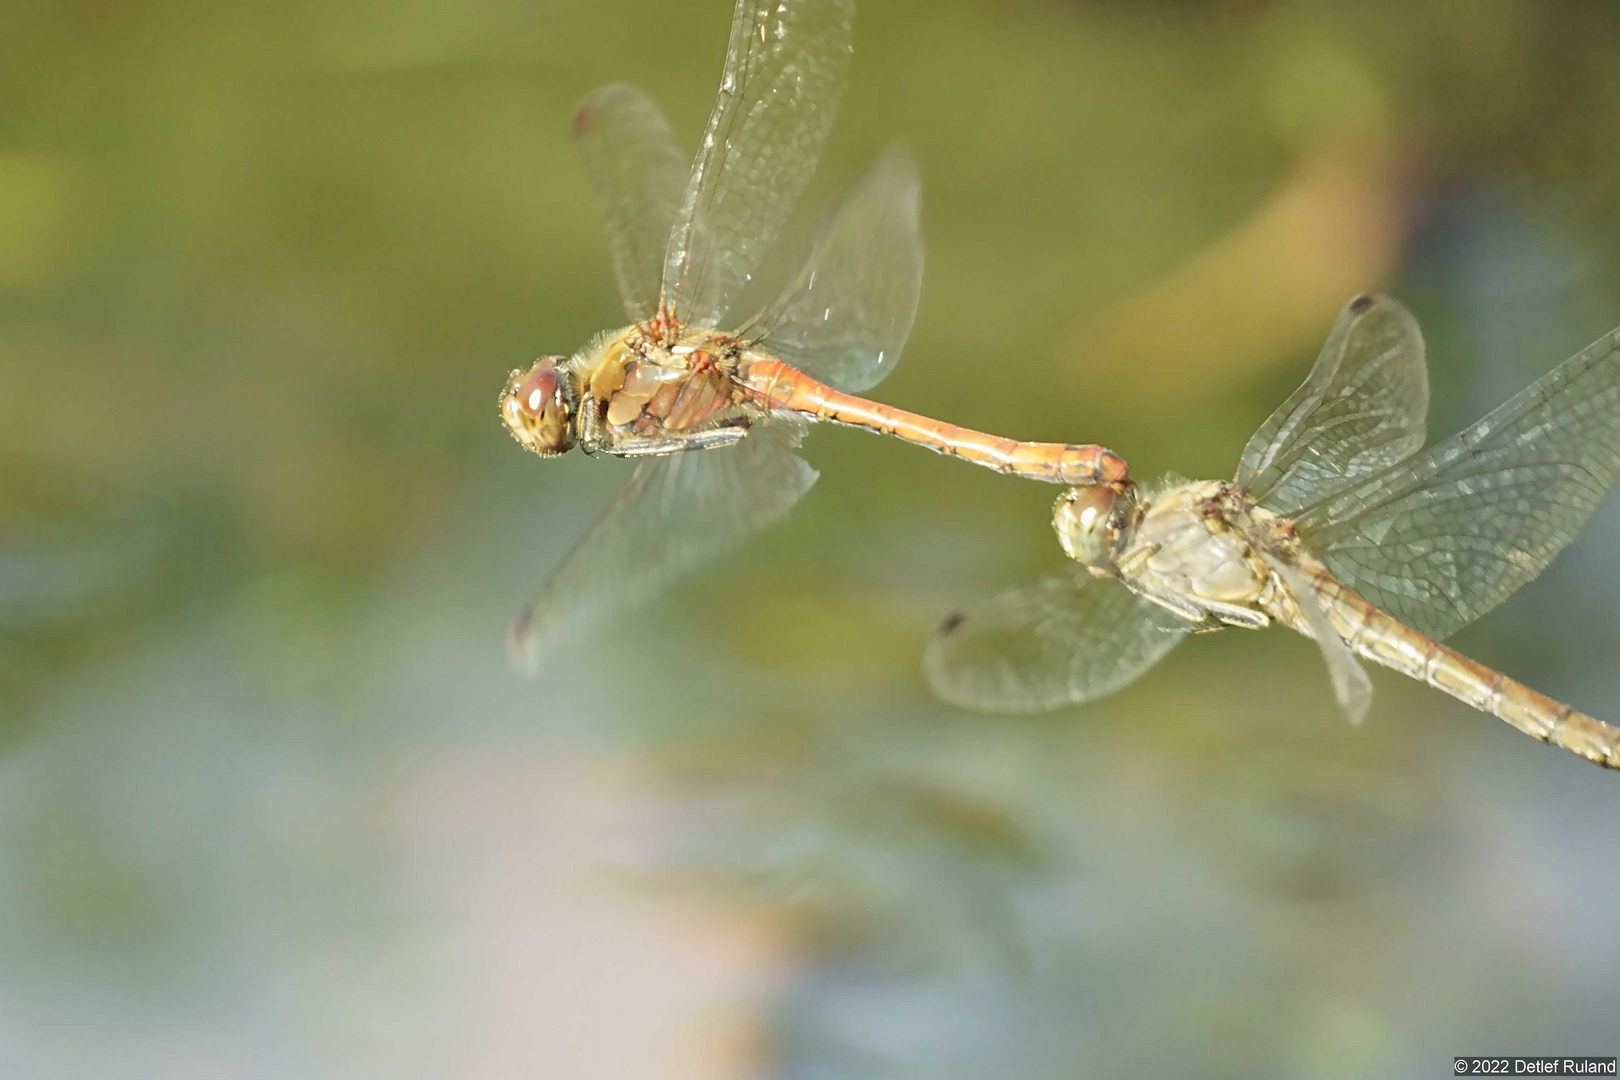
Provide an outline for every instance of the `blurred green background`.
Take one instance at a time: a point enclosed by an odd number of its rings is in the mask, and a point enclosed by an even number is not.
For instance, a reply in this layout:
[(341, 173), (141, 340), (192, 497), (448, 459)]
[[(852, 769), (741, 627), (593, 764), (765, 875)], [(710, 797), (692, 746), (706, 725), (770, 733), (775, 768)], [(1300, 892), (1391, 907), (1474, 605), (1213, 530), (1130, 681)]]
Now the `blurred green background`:
[[(972, 717), (931, 702), (918, 663), (928, 629), (952, 606), (1059, 567), (1046, 486), (1017, 482), (852, 431), (819, 430), (806, 446), (823, 479), (789, 521), (652, 607), (582, 641), (538, 684), (507, 672), (506, 621), (628, 471), (620, 462), (526, 456), (499, 428), (494, 401), (507, 371), (620, 322), (601, 224), (566, 137), (574, 103), (604, 81), (636, 82), (694, 145), (717, 82), (730, 11), (724, 0), (239, 0), (233, 3), (6, 0), (0, 12), (0, 910), (0, 1075), (22, 1077), (1302, 1077), (1436, 1077), (1461, 1053), (1615, 1053), (1620, 1047), (1620, 780), (1387, 672), (1364, 728), (1343, 723), (1311, 643), (1284, 632), (1205, 636), (1109, 702), (1033, 719)], [(1298, 383), (1340, 305), (1361, 289), (1391, 290), (1415, 310), (1430, 340), (1436, 438), (1476, 418), (1620, 319), (1620, 9), (1611, 3), (862, 0), (851, 89), (795, 232), (894, 139), (920, 160), (929, 261), (917, 329), (881, 400), (1013, 436), (1108, 443), (1142, 475), (1229, 476), (1248, 432)], [(1597, 716), (1620, 720), (1620, 510), (1610, 504), (1540, 581), (1457, 639), (1465, 651)]]

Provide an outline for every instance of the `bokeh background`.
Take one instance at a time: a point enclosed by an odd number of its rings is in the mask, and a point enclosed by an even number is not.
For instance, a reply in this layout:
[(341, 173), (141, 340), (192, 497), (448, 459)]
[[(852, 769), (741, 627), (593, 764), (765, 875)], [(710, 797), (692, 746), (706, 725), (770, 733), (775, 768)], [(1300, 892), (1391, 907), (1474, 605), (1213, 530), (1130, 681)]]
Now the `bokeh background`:
[[(1201, 637), (1111, 701), (1035, 718), (968, 716), (930, 701), (918, 662), (928, 630), (951, 607), (1060, 566), (1047, 522), (1053, 492), (850, 431), (818, 430), (806, 449), (822, 480), (789, 521), (656, 604), (581, 641), (538, 683), (508, 673), (501, 639), (510, 616), (628, 470), (618, 462), (523, 455), (497, 425), (494, 399), (508, 369), (575, 346), (620, 318), (598, 215), (566, 138), (574, 103), (603, 81), (638, 83), (694, 145), (719, 75), (729, 4), (622, 0), (7, 0), (0, 8), (0, 966), (0, 1075), (11, 1077), (857, 1078), (1436, 1077), (1457, 1053), (1616, 1053), (1620, 1037), (1620, 780), (1387, 672), (1362, 729), (1342, 722), (1311, 644), (1283, 631)], [(1431, 345), (1435, 437), (1464, 426), (1620, 319), (1620, 7), (1602, 2), (863, 0), (850, 92), (795, 234), (892, 139), (910, 145), (923, 172), (929, 265), (915, 335), (880, 399), (1017, 437), (1106, 442), (1143, 475), (1229, 476), (1245, 437), (1300, 380), (1340, 305), (1361, 289), (1391, 290), (1417, 312)], [(1620, 719), (1620, 506), (1608, 505), (1542, 579), (1458, 638), (1470, 654), (1603, 718)]]

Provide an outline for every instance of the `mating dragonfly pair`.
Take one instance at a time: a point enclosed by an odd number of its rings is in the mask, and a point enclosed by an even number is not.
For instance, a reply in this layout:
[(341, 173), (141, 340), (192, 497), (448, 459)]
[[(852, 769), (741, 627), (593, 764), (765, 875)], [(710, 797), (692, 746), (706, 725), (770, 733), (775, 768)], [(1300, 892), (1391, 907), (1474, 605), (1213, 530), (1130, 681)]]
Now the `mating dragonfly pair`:
[(1464, 432), (1423, 452), (1428, 386), (1422, 338), (1413, 317), (1391, 299), (1360, 296), (1345, 309), (1304, 384), (1263, 424), (1244, 449), (1235, 480), (1138, 488), (1122, 459), (1101, 446), (1018, 441), (961, 428), (857, 397), (893, 370), (916, 313), (923, 265), (916, 172), (906, 156), (891, 150), (823, 221), (798, 272), (778, 298), (732, 330), (720, 330), (812, 174), (845, 81), (851, 51), (853, 0), (736, 0), (720, 94), (690, 166), (656, 107), (632, 88), (614, 84), (589, 96), (575, 117), (575, 138), (606, 213), (614, 268), (631, 325), (601, 335), (571, 357), (549, 356), (510, 377), (499, 402), (503, 423), (523, 446), (546, 457), (579, 448), (645, 460), (513, 623), (511, 645), (518, 662), (533, 665), (560, 634), (647, 598), (669, 580), (783, 516), (817, 478), (796, 453), (809, 421), (828, 421), (893, 436), (1006, 473), (1066, 485), (1052, 522), (1074, 571), (1003, 594), (945, 618), (927, 648), (929, 682), (946, 700), (983, 709), (1032, 710), (1095, 699), (1129, 684), (1191, 631), (1282, 622), (1319, 642), (1340, 704), (1355, 721), (1366, 713), (1372, 688), (1356, 657), (1392, 667), (1600, 765), (1620, 769), (1620, 730), (1569, 709), (1438, 643), (1534, 578), (1573, 537), (1620, 475), (1620, 330), (1605, 336)]

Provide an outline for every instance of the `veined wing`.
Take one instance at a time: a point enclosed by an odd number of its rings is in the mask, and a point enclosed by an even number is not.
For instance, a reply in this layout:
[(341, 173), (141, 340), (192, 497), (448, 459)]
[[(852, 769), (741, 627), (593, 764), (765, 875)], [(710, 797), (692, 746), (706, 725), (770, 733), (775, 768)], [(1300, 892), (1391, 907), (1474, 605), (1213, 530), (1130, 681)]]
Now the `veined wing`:
[(672, 314), (689, 325), (717, 325), (739, 291), (747, 284), (782, 227), (814, 169), (845, 83), (850, 58), (854, 0), (736, 0), (721, 88), (689, 178), (664, 259), (662, 295)]
[(1359, 296), (1342, 311), (1305, 382), (1258, 429), (1244, 448), (1236, 479), (1264, 508), (1288, 516), (1408, 457), (1424, 445), (1428, 387), (1423, 341), (1417, 323), (1403, 305), (1385, 296)]
[(931, 688), (944, 700), (969, 708), (996, 711), (1038, 711), (1107, 696), (1135, 680), (1181, 640), (1191, 625), (1113, 581), (1102, 580), (1078, 569), (1005, 592), (948, 616), (935, 631), (927, 647), (925, 666)]
[(1333, 627), (1321, 600), (1308, 579), (1298, 570), (1280, 561), (1272, 561), (1271, 565), (1282, 580), (1300, 613), (1312, 639), (1317, 643), (1328, 669), (1337, 702), (1353, 724), (1359, 724), (1364, 720), (1370, 705), (1373, 690), (1369, 676), (1344, 641)]
[(566, 556), (513, 624), (508, 642), (515, 665), (534, 670), (546, 650), (565, 634), (576, 634), (623, 609), (651, 598), (678, 576), (731, 549), (744, 538), (781, 518), (813, 484), (818, 474), (794, 453), (806, 430), (804, 422), (783, 416), (757, 424), (734, 446), (665, 455), (645, 460)]
[(589, 180), (604, 210), (613, 264), (627, 314), (635, 321), (644, 321), (657, 313), (664, 255), (689, 169), (689, 159), (679, 148), (665, 118), (645, 95), (625, 84), (611, 84), (592, 92), (581, 104), (574, 117), (573, 134)]
[(920, 181), (910, 156), (896, 146), (885, 153), (870, 173), (823, 219), (800, 270), (783, 293), (743, 330), (745, 340), (766, 345), (770, 353), (842, 391), (859, 392), (874, 386), (893, 370), (911, 328), (921, 292), (923, 253), (919, 224)]
[(1468, 429), (1416, 457), (1304, 511), (1297, 519), (1302, 539), (1339, 579), (1379, 608), (1431, 638), (1443, 638), (1477, 618), (1537, 576), (1579, 530), (1620, 476), (1620, 329), (1584, 349)]

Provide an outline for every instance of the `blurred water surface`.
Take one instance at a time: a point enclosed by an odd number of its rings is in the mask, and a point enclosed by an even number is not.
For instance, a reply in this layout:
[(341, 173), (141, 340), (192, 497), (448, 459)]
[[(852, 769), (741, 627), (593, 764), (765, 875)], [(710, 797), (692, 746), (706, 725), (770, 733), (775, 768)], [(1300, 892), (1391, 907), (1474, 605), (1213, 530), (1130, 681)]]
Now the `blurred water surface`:
[[(930, 702), (918, 666), (926, 631), (952, 606), (1058, 566), (1045, 486), (1010, 481), (854, 432), (816, 431), (806, 450), (823, 479), (790, 521), (640, 615), (577, 643), (536, 683), (509, 675), (500, 644), (507, 619), (627, 471), (619, 463), (524, 456), (498, 428), (493, 403), (507, 369), (576, 346), (619, 318), (601, 227), (566, 139), (573, 104), (606, 80), (640, 84), (694, 143), (718, 79), (728, 5), (607, 0), (203, 3), (9, 0), (0, 19), (0, 755), (0, 1075), (36, 1077), (830, 1077), (1437, 1076), (1457, 1053), (1615, 1053), (1620, 1012), (1620, 790), (1611, 776), (1388, 673), (1364, 729), (1341, 722), (1311, 644), (1280, 632), (1201, 638), (1114, 700), (1042, 718), (975, 718)], [(929, 264), (917, 330), (882, 400), (1010, 435), (1108, 443), (1142, 474), (1229, 475), (1244, 438), (1300, 379), (1340, 304), (1361, 289), (1392, 290), (1416, 311), (1431, 343), (1434, 435), (1455, 431), (1620, 320), (1620, 11), (1605, 3), (866, 1), (858, 19), (853, 84), (798, 227), (896, 138), (920, 160)], [(1620, 512), (1609, 506), (1539, 582), (1458, 639), (1474, 656), (1601, 717), (1620, 718)]]

